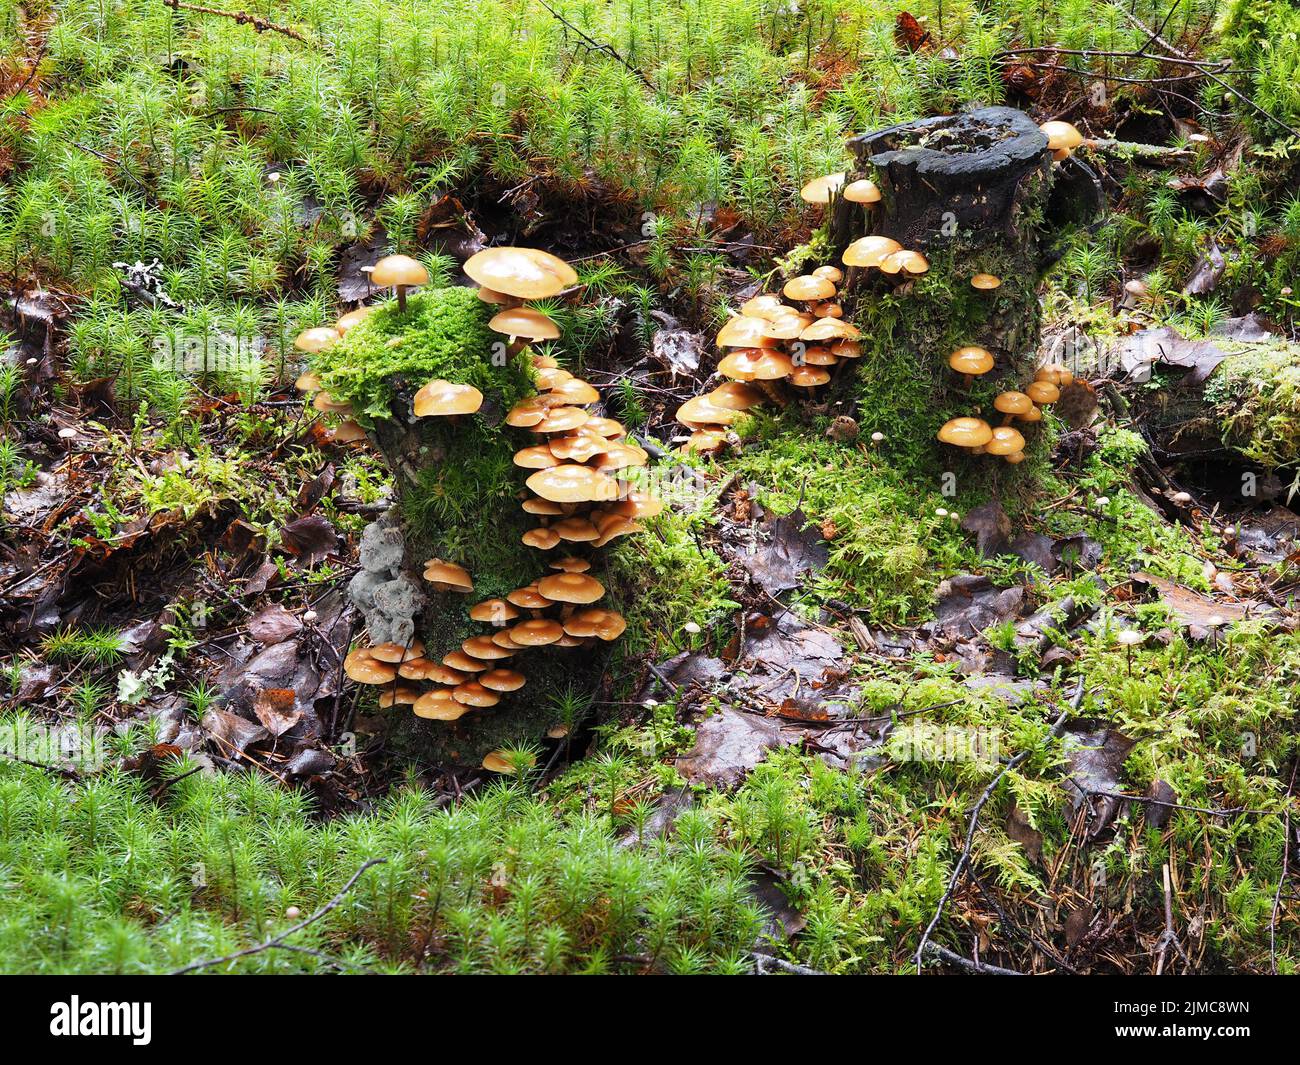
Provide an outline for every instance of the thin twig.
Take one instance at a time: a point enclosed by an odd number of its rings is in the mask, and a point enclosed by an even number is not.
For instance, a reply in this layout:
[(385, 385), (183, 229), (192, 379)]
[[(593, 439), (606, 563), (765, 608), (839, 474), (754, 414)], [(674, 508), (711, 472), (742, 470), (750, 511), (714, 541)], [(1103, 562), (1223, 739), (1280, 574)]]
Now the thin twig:
[(991, 965), (987, 963), (967, 958), (935, 943), (927, 941), (924, 946), (925, 952), (955, 966), (980, 975), (1021, 976), (1027, 975), (1019, 971)]
[(259, 944), (222, 957), (198, 962), (173, 971), (167, 975), (180, 975), (224, 964), (282, 946), (288, 937), (321, 919), (340, 905), (348, 893), (366, 871), (374, 866), (387, 863), (387, 858), (374, 858), (366, 861), (330, 901), (310, 916), (274, 937)]
[(656, 91), (655, 87), (643, 73), (612, 47), (596, 40), (567, 20), (544, 0), (538, 0), (542, 7), (547, 11), (568, 30), (574, 33), (588, 50), (603, 54), (614, 60), (635, 76), (651, 91)]
[(251, 25), (257, 33), (274, 32), (306, 44), (310, 43), (304, 35), (296, 29), (272, 22), (260, 16), (244, 11), (229, 11), (173, 0), (164, 0), (165, 5), (177, 11), (182, 10), (232, 19), (239, 24)]

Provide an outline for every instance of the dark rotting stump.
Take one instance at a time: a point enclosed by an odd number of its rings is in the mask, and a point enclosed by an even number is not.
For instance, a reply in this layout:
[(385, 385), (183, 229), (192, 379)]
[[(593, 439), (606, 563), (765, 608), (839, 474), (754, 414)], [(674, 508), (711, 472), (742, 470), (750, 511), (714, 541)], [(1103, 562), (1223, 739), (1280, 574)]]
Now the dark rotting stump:
[[(883, 191), (872, 231), (923, 251), (958, 232), (979, 243), (1018, 239), (1016, 208), (1027, 180), (1047, 181), (1052, 164), (1046, 137), (1027, 115), (1013, 108), (991, 107), (956, 115), (919, 120), (856, 136), (848, 143), (858, 163), (859, 176), (871, 176)], [(839, 201), (835, 217), (835, 242), (839, 250), (866, 231), (864, 215), (856, 204)]]

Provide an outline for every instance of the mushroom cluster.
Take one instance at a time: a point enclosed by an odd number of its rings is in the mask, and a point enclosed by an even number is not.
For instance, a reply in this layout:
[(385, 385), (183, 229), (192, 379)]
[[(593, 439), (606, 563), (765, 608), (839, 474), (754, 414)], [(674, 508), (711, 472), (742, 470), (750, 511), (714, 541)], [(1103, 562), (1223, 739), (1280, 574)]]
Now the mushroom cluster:
[[(1011, 464), (1017, 464), (1024, 460), (1025, 438), (1013, 422), (1031, 424), (1042, 420), (1041, 408), (1059, 401), (1062, 388), (1073, 382), (1073, 373), (1063, 366), (1048, 363), (1036, 371), (1034, 381), (1022, 391), (1005, 391), (998, 394), (993, 401), (994, 409), (1003, 415), (1003, 424), (995, 427), (978, 417), (965, 416), (951, 419), (942, 426), (937, 435), (941, 442), (965, 449), (974, 454), (988, 454), (1001, 457)], [(986, 373), (994, 366), (993, 356), (983, 348), (971, 346), (959, 349), (950, 356), (949, 365), (969, 382), (974, 376)]]
[(768, 399), (784, 404), (783, 384), (805, 392), (830, 382), (830, 369), (843, 360), (861, 357), (860, 330), (843, 319), (843, 309), (836, 299), (843, 272), (829, 264), (787, 282), (780, 293), (761, 293), (747, 300), (719, 331), (715, 342), (724, 352), (716, 371), (727, 380), (711, 392), (690, 399), (676, 411), (676, 420), (691, 431), (681, 449), (709, 454), (721, 450), (727, 442), (727, 427), (745, 411)]
[[(627, 625), (620, 613), (597, 605), (606, 588), (588, 572), (592, 567), (590, 553), (620, 536), (643, 531), (636, 519), (659, 514), (664, 504), (648, 494), (634, 490), (618, 472), (647, 464), (647, 452), (629, 441), (622, 425), (587, 408), (601, 399), (595, 387), (561, 368), (550, 354), (530, 354), (538, 393), (516, 404), (505, 416), (505, 425), (530, 433), (535, 440), (516, 452), (513, 463), (528, 474), (522, 508), (538, 522), (523, 534), (522, 543), (544, 553), (546, 572), (530, 585), (467, 606), (468, 618), (485, 628), (439, 658), (428, 657), (418, 640), (405, 649), (392, 644), (353, 650), (344, 665), (348, 676), (361, 683), (385, 685), (381, 705), (410, 705), (417, 718), (453, 722), (474, 711), (491, 708), (527, 684), (527, 661), (512, 661), (535, 648), (581, 649), (620, 637)], [(577, 281), (577, 275), (564, 260), (535, 249), (503, 247), (483, 250), (465, 263), (465, 272), (480, 285), (479, 299), (501, 308), (489, 322), (492, 329), (508, 337), (511, 354), (521, 353), (536, 341), (559, 338), (556, 322), (526, 302), (554, 297)], [(478, 412), (485, 397), (473, 386), (437, 379), (427, 382), (413, 397), (416, 417), (458, 417)], [(423, 577), (432, 593), (471, 597), (475, 586), (470, 572), (453, 562), (433, 557), (425, 563)], [(484, 758), (483, 767), (505, 773), (513, 763), (496, 751)]]
[(866, 269), (875, 268), (887, 275), (900, 275), (908, 279), (916, 278), (929, 272), (929, 261), (921, 252), (904, 248), (898, 241), (885, 236), (872, 234), (860, 238), (849, 245), (841, 258), (846, 266)]

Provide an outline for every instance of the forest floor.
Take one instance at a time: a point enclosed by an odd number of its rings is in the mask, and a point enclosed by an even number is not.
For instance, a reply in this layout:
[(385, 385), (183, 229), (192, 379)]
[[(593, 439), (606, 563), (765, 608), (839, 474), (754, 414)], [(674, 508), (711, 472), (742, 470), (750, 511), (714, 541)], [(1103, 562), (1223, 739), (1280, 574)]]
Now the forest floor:
[[(643, 40), (625, 3), (596, 17), (580, 5), (452, 5), (465, 24), (368, 2), (263, 4), (267, 30), (139, 0), (111, 7), (78, 1), (6, 6), (0, 248), (12, 291), (1, 381), (0, 730), (0, 968), (14, 972), (570, 972), (1294, 972), (1299, 964), (1296, 689), (1300, 681), (1300, 354), (1291, 284), (1300, 255), (1293, 112), (1258, 72), (1248, 99), (1164, 81), (1193, 57), (1263, 70), (1241, 42), (1279, 27), (1215, 23), (1213, 4), (1088, 5), (1091, 29), (996, 2), (998, 31), (967, 8), (875, 14), (844, 2), (760, 20), (730, 0), (663, 6)], [(538, 743), (535, 771), (510, 780), (475, 766), (415, 764), (386, 738), (388, 711), (343, 675), (343, 656), (364, 634), (346, 595), (363, 528), (392, 505), (392, 476), (368, 442), (346, 443), (298, 391), (294, 334), (370, 297), (363, 267), (392, 247), (420, 255), (441, 284), (465, 284), (463, 260), (495, 243), (543, 248), (574, 263), (580, 283), (554, 352), (689, 488), (612, 556), (628, 629), (599, 694), (560, 708), (569, 735)], [(1060, 237), (1043, 284), (1042, 362), (1070, 361), (1088, 381), (1087, 402), (1047, 414), (1031, 474), (947, 480), (926, 411), (906, 412), (866, 358), (840, 407), (800, 401), (744, 419), (717, 457), (682, 456), (675, 410), (711, 380), (724, 311), (822, 258), (821, 213), (797, 201), (801, 181), (845, 167), (844, 135), (909, 117), (1005, 100), (1041, 119), (1066, 116), (1093, 137), (1158, 146), (1150, 156), (1086, 148), (1108, 210)], [(1077, 79), (1026, 41), (1112, 52)], [(200, 373), (159, 366), (159, 336), (202, 358)], [(205, 372), (210, 360), (252, 345), (259, 355)], [(522, 26), (538, 51), (535, 65), (515, 54)], [(865, 333), (877, 325), (865, 299), (855, 319)]]

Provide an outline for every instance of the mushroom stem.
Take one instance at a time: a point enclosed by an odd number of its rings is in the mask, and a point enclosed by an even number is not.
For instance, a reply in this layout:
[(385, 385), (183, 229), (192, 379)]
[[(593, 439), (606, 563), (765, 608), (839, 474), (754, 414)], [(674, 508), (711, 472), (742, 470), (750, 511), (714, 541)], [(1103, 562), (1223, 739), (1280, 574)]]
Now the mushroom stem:
[(398, 309), (399, 313), (404, 313), (406, 309), (406, 290), (408, 286), (400, 284), (395, 286), (396, 290), (398, 305)]
[(767, 380), (756, 380), (750, 383), (758, 386), (762, 390), (766, 396), (779, 406), (784, 407), (788, 405), (788, 401), (775, 381)]

